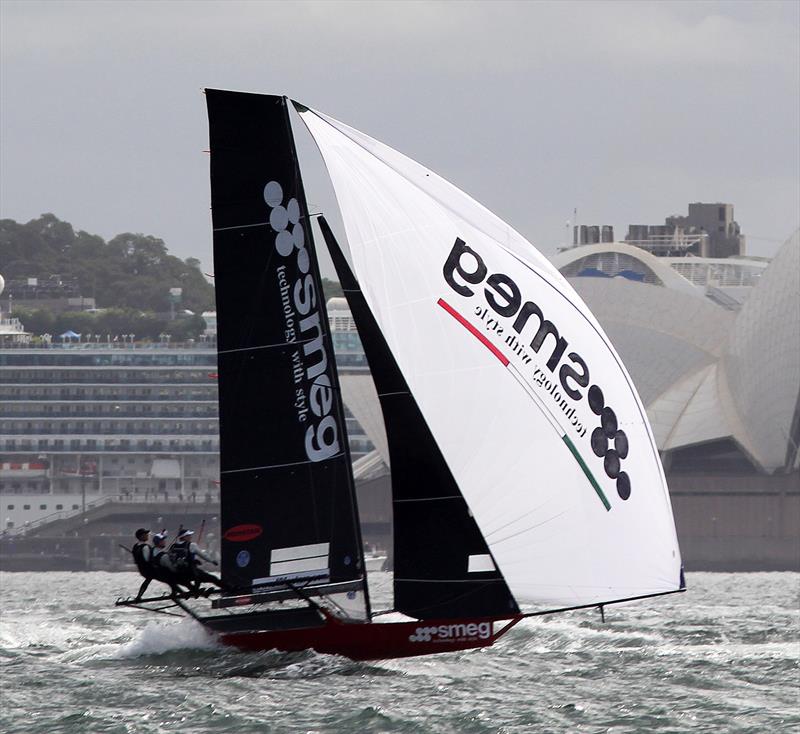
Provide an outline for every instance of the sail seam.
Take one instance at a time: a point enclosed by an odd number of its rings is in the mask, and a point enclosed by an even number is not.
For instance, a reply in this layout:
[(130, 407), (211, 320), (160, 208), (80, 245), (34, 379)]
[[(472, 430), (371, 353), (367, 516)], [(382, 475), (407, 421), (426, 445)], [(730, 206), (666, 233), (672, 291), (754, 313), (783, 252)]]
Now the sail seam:
[(229, 227), (214, 228), (213, 231), (216, 232), (235, 230), (239, 229), (250, 228), (269, 225), (269, 220), (268, 221), (250, 224), (229, 226)]
[[(264, 469), (271, 469), (320, 463), (310, 460), (295, 462), (280, 464), (268, 465), (229, 470), (221, 471), (220, 474), (228, 474), (259, 470)], [(339, 458), (344, 455), (344, 451), (326, 458), (329, 460)]]
[(491, 583), (506, 583), (504, 577), (492, 578), (487, 578), (475, 577), (477, 578), (463, 579), (432, 579), (410, 578), (395, 578), (394, 582), (435, 583), (472, 583), (481, 582), (482, 584)]
[[(218, 354), (225, 354), (238, 352), (242, 352), (273, 348), (282, 346), (287, 347), (292, 347), (313, 342), (316, 339), (306, 339), (289, 342), (282, 342), (264, 345), (223, 350), (218, 350)], [(321, 337), (329, 336), (329, 332), (321, 332)]]
[(394, 499), (393, 503), (424, 502), (436, 501), (443, 500), (462, 500), (463, 497), (452, 495), (450, 496), (446, 496), (423, 498)]

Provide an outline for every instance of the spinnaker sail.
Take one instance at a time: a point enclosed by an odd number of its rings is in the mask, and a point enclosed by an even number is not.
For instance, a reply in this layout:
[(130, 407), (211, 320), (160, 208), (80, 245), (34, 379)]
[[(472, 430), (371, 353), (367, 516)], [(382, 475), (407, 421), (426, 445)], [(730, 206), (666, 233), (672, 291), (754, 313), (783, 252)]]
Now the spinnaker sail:
[[(666, 483), (645, 411), (630, 378), (602, 328), (567, 282), (529, 242), (467, 195), (404, 155), (329, 117), (300, 105), (296, 107), (323, 156), (341, 210), (353, 268), (362, 295), (492, 555), (516, 600), (542, 609), (578, 606), (675, 591), (681, 586), (681, 562)], [(423, 523), (427, 509), (422, 502), (412, 510)], [(462, 567), (470, 569), (470, 552), (461, 548)]]

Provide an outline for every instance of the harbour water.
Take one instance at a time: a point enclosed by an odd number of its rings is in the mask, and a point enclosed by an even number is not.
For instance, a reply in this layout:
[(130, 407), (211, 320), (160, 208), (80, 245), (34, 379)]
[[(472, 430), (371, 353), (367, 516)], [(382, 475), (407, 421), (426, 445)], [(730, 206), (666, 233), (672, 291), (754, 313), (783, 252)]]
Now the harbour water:
[[(788, 732), (800, 729), (800, 573), (688, 574), (688, 593), (607, 609), (605, 624), (595, 610), (527, 619), (489, 649), (413, 659), (366, 663), (312, 653), (243, 653), (220, 647), (194, 622), (113, 608), (114, 599), (139, 588), (135, 574), (81, 573), (0, 574), (0, 730), (7, 734), (128, 733), (149, 732), (314, 733), (517, 734), (525, 732)], [(390, 586), (388, 574), (373, 574), (377, 605), (388, 603)]]

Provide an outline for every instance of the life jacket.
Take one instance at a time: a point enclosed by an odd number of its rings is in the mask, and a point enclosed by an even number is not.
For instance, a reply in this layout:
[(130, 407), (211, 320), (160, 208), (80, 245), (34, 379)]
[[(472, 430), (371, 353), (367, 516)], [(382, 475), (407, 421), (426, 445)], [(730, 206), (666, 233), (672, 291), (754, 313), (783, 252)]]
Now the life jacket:
[(191, 552), (191, 541), (176, 541), (171, 547), (169, 551), (170, 558), (177, 572), (193, 572), (195, 565), (195, 554)]
[(152, 575), (152, 568), (145, 559), (143, 551), (147, 544), (143, 542), (137, 542), (132, 549), (133, 558), (138, 570), (142, 576), (149, 577)]
[(151, 556), (151, 572), (160, 573), (169, 573), (170, 569), (162, 564), (161, 559), (162, 556), (168, 553), (167, 549), (163, 548), (154, 547)]

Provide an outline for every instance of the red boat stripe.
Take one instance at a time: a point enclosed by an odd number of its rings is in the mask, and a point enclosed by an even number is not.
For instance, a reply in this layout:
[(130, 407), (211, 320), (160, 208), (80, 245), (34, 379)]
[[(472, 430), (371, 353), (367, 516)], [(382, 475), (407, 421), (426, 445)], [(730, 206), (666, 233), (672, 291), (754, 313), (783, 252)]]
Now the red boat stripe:
[(489, 341), (487, 337), (483, 334), (470, 323), (457, 311), (445, 301), (440, 298), (437, 303), (443, 308), (487, 347), (501, 362), (505, 366), (509, 365), (509, 361), (502, 352)]

